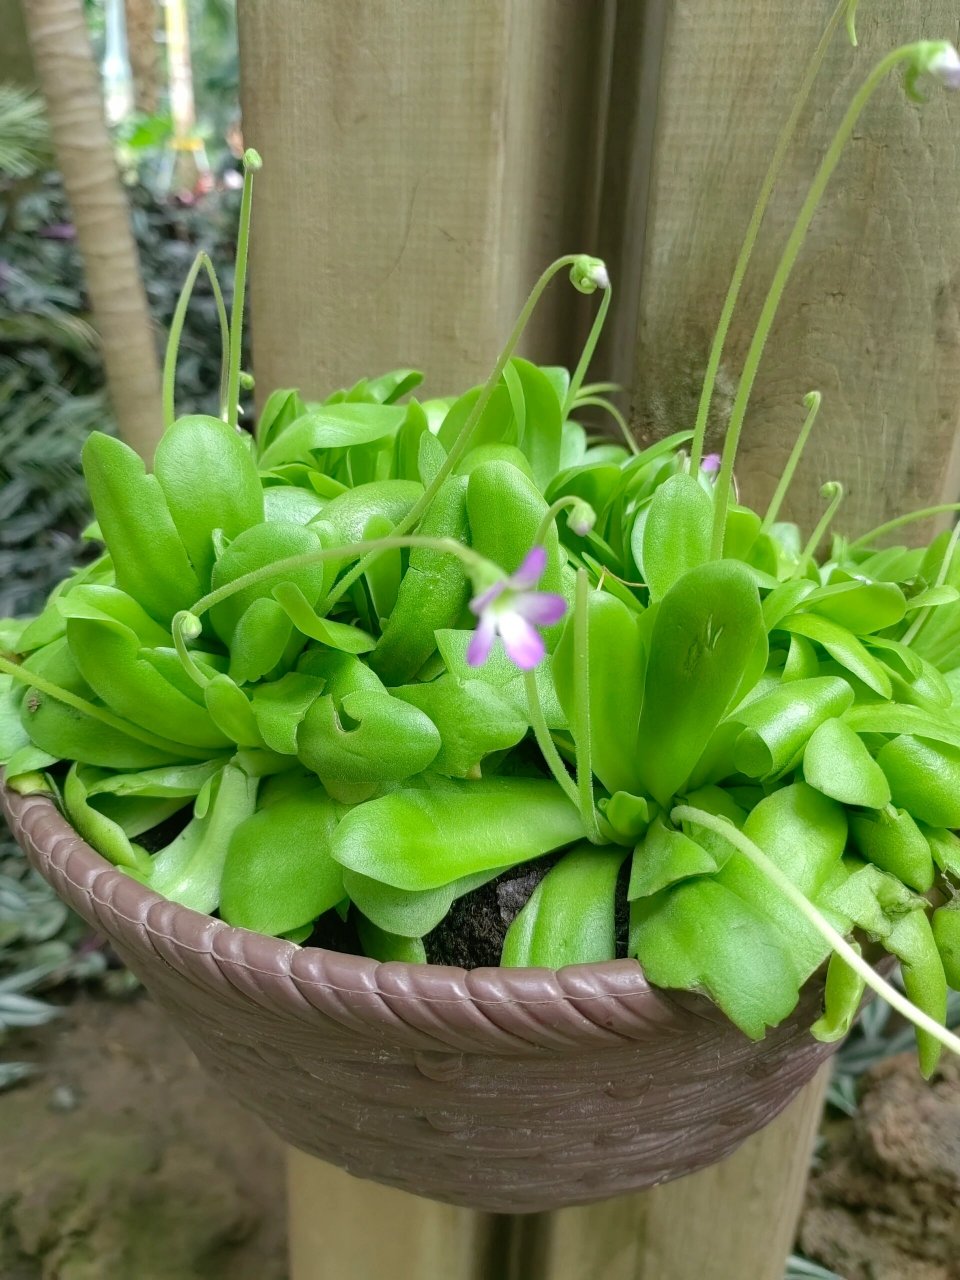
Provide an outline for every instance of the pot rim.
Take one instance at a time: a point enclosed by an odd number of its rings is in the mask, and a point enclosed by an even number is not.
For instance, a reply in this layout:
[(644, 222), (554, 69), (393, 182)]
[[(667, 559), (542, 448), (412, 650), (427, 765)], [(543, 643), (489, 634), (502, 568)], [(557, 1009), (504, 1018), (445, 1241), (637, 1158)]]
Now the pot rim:
[(471, 970), (442, 965), (387, 962), (297, 944), (239, 928), (172, 902), (110, 864), (75, 832), (48, 796), (21, 796), (2, 785), (0, 805), (33, 866), (78, 913), (110, 939), (135, 971), (145, 947), (184, 978), (232, 1000), (258, 1004), (264, 1011), (315, 1021), (318, 1012), (373, 1039), (410, 1044), (411, 1034), (420, 1047), (470, 1049), (513, 1054), (543, 1051), (583, 1051), (646, 1039), (654, 1032), (690, 1037), (692, 1021), (705, 1035), (717, 1033), (717, 1023), (740, 1036), (722, 1012), (703, 996), (652, 988), (637, 961), (628, 959), (569, 966), (564, 969), (483, 967)]

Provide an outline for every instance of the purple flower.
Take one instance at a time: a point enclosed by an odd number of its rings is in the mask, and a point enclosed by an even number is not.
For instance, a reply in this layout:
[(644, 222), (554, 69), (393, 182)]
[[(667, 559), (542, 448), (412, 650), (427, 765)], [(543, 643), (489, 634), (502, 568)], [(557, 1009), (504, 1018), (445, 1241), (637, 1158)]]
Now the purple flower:
[(467, 663), (472, 666), (481, 666), (489, 656), (495, 638), (499, 633), (509, 658), (522, 670), (533, 670), (545, 655), (545, 644), (536, 627), (550, 625), (562, 619), (567, 607), (565, 599), (559, 595), (535, 590), (546, 568), (547, 554), (543, 547), (537, 546), (532, 549), (514, 574), (496, 583), (471, 601), (470, 610), (480, 619), (467, 651)]
[(960, 57), (955, 47), (947, 42), (942, 42), (928, 62), (927, 70), (937, 78), (947, 88), (953, 90), (960, 89)]
[(712, 453), (704, 456), (701, 465), (701, 471), (709, 476), (716, 475), (720, 468), (721, 464), (721, 455), (717, 453)]

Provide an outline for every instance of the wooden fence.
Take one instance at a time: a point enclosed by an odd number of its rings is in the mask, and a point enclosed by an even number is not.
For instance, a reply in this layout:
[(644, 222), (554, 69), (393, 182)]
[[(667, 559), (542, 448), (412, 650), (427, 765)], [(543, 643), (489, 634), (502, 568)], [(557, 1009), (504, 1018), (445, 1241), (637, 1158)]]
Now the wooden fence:
[[(571, 250), (599, 251), (609, 262), (615, 285), (613, 321), (594, 372), (626, 384), (634, 428), (645, 438), (691, 425), (708, 348), (741, 237), (776, 136), (834, 1), (696, 0), (382, 0), (239, 0), (245, 133), (266, 159), (257, 195), (253, 266), (253, 335), (259, 387), (294, 385), (314, 394), (403, 363), (424, 367), (433, 393), (457, 389), (486, 374), (530, 284), (549, 259)], [(825, 402), (790, 514), (810, 522), (821, 480), (840, 478), (848, 485), (843, 527), (856, 532), (907, 506), (955, 498), (960, 487), (955, 446), (960, 384), (956, 211), (960, 195), (956, 119), (942, 95), (918, 108), (892, 80), (877, 93), (833, 179), (772, 334), (747, 423), (738, 477), (751, 500), (764, 502), (799, 427), (804, 393), (822, 390)], [(492, 1221), (359, 1183), (297, 1155), (290, 1160), (294, 1280), (594, 1280), (780, 1280), (795, 1223), (822, 1092), (821, 1080), (780, 1120), (719, 1168), (636, 1198), (524, 1220)], [(943, 0), (863, 0), (858, 13), (859, 49), (835, 39), (766, 219), (719, 380), (720, 419), (774, 264), (818, 159), (852, 93), (882, 52), (905, 40), (956, 35), (957, 8)], [(534, 358), (569, 360), (588, 311), (556, 285), (527, 346)]]

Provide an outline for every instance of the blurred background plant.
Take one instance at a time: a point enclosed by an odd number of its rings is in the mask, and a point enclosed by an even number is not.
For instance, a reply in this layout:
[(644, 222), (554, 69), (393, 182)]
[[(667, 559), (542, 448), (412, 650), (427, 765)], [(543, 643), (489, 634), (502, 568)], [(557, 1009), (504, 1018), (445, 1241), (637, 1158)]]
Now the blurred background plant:
[[(56, 167), (43, 101), (36, 92), (19, 0), (0, 0), (4, 48), (0, 61), (0, 618), (35, 612), (55, 583), (87, 550), (79, 535), (90, 518), (78, 459), (90, 429), (114, 429), (72, 214)], [(103, 74), (104, 97), (130, 210), (145, 290), (159, 347), (172, 317), (183, 279), (198, 249), (206, 250), (217, 269), (228, 307), (232, 298), (234, 238), (239, 203), (236, 158), (241, 152), (234, 0), (84, 0), (94, 53)], [(0, 1044), (11, 1029), (38, 1026), (58, 1015), (49, 994), (65, 982), (85, 981), (116, 991), (129, 980), (34, 874), (5, 830), (0, 827)], [(181, 412), (217, 412), (220, 342), (212, 291), (201, 276), (189, 310), (180, 348), (177, 405)], [(165, 54), (176, 53), (169, 66), (190, 77), (190, 114), (177, 120)], [(0, 1062), (0, 1091), (30, 1074), (30, 1063)], [(167, 41), (180, 30), (183, 47), (170, 52)]]

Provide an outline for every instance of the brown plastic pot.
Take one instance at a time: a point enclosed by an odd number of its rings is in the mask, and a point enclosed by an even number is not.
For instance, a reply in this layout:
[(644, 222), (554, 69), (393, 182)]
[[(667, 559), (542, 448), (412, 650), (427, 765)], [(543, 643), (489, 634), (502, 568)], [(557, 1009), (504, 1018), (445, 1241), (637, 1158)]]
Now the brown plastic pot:
[(523, 1213), (595, 1201), (687, 1175), (726, 1156), (785, 1107), (831, 1051), (807, 1033), (820, 1005), (823, 987), (809, 983), (793, 1016), (756, 1044), (740, 1033), (706, 999), (651, 989), (635, 961), (621, 961), (562, 969), (462, 969), (374, 961), (295, 945), (238, 929), (171, 903), (115, 869), (78, 836), (49, 801), (4, 791), (0, 798), (12, 829), (37, 871), (116, 951), (172, 1019), (208, 1072), (288, 1143), (356, 1174), (428, 1197), (486, 1211)]

